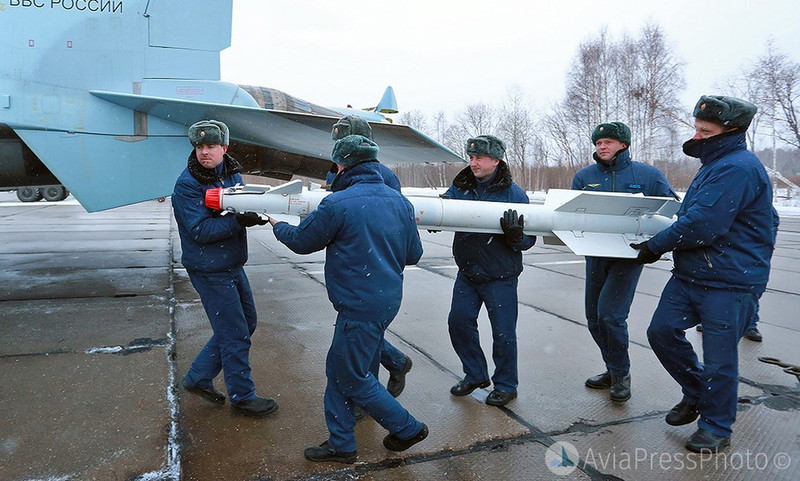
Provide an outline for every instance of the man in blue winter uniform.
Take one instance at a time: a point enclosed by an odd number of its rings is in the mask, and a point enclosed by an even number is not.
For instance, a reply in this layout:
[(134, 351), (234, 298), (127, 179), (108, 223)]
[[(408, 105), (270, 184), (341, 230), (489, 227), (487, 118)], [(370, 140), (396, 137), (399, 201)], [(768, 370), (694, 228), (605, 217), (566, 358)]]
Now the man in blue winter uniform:
[[(398, 397), (404, 389), (406, 375), (413, 366), (412, 359), (385, 339), (381, 342), (379, 365), (372, 366), (371, 371), (376, 378), (378, 377), (378, 368), (381, 364), (389, 373), (389, 378), (386, 386), (389, 393), (394, 397)], [(367, 121), (356, 115), (349, 115), (337, 120), (332, 129), (332, 140), (337, 141), (349, 135), (361, 135), (373, 141), (371, 126)], [(378, 163), (380, 172), (385, 184), (401, 193), (401, 184), (394, 172), (383, 164)], [(326, 176), (326, 182), (330, 189), (335, 180), (339, 170), (337, 164), (333, 163), (333, 167)], [(357, 406), (355, 418), (360, 419), (366, 414)]]
[[(482, 303), (486, 306), (493, 333), (492, 357), (496, 368), (491, 380), (495, 387), (485, 400), (488, 405), (503, 406), (517, 397), (518, 378), (516, 326), (518, 314), (517, 284), (522, 270), (522, 252), (534, 246), (535, 238), (524, 234), (524, 216), (518, 216), (516, 210), (509, 209), (499, 221), (504, 234), (456, 232), (453, 241), (454, 257), (459, 268), (454, 286), (451, 308), (448, 319), (448, 326), (451, 342), (462, 363), (465, 377), (449, 390), (453, 396), (463, 396), (490, 385), (487, 361), (480, 345), (477, 319)], [(459, 173), (443, 197), (466, 200), (529, 204), (526, 192), (513, 182), (510, 170), (503, 158), (505, 154), (505, 143), (493, 135), (481, 135), (467, 140), (466, 147), (470, 165)]]
[(213, 335), (198, 355), (182, 381), (182, 385), (186, 390), (214, 403), (225, 404), (225, 395), (213, 387), (213, 379), (222, 371), (233, 411), (240, 414), (259, 417), (272, 413), (279, 407), (274, 399), (261, 397), (256, 394), (249, 361), (251, 337), (256, 328), (257, 316), (252, 292), (243, 267), (248, 257), (246, 227), (267, 223), (254, 212), (233, 215), (222, 215), (206, 207), (204, 203), (206, 190), (215, 187), (227, 187), (242, 184), (241, 165), (227, 153), (229, 138), (228, 128), (224, 123), (213, 120), (204, 120), (191, 125), (188, 132), (189, 139), (194, 148), (189, 157), (188, 166), (177, 179), (172, 197), (172, 202), (182, 247), (182, 262), (193, 286), (197, 290), (212, 327)]
[[(686, 448), (694, 452), (713, 451), (728, 445), (736, 416), (738, 379), (738, 344), (755, 312), (759, 297), (766, 287), (774, 244), (771, 182), (762, 163), (746, 147), (746, 131), (756, 111), (756, 106), (744, 100), (722, 96), (702, 96), (694, 108), (695, 135), (682, 146), (688, 156), (700, 159), (701, 166), (687, 191), (676, 222), (647, 241), (631, 246), (639, 250), (638, 260), (643, 263), (655, 262), (662, 253), (673, 251), (674, 269), (665, 287), (647, 332), (649, 343), (663, 366), (682, 388), (683, 398), (666, 416), (666, 422), (674, 426), (689, 424), (699, 417), (698, 428), (686, 443)], [(703, 364), (699, 360), (684, 331), (702, 322)]]
[(332, 187), (333, 192), (322, 200), (317, 208), (296, 227), (270, 218), (276, 238), (296, 253), (306, 254), (326, 249), (325, 278), (329, 298), (338, 313), (332, 342), (326, 361), (327, 384), (324, 397), (325, 415), (330, 436), (323, 444), (305, 449), (304, 455), (308, 460), (353, 463), (357, 456), (356, 448), (354, 406), (358, 405), (390, 433), (383, 440), (384, 448), (401, 452), (428, 437), (428, 427), (412, 416), (379, 382), (370, 369), (378, 364), (381, 344), (385, 331), (398, 312), (402, 298), (404, 266), (417, 263), (423, 253), (412, 206), (406, 198), (385, 184), (377, 161), (378, 145), (361, 135), (350, 135), (335, 142), (331, 158), (340, 168)]
[[(747, 330), (745, 331), (744, 338), (756, 342), (763, 342), (763, 336), (758, 328), (759, 316), (759, 304), (757, 304), (754, 315), (750, 321)], [(772, 209), (773, 219), (773, 227), (772, 231), (773, 237), (773, 245), (775, 244), (779, 225), (779, 215), (773, 205)], [(696, 327), (696, 331), (702, 331), (702, 324), (698, 324)]]
[[(606, 368), (605, 372), (587, 379), (584, 385), (594, 389), (609, 389), (609, 396), (612, 401), (625, 402), (631, 397), (631, 385), (628, 330), (626, 322), (643, 266), (633, 260), (596, 257), (586, 257), (585, 298), (585, 310), (588, 328), (601, 353)], [(572, 190), (638, 193), (648, 196), (677, 197), (663, 173), (655, 167), (631, 160), (629, 148), (631, 144), (631, 129), (621, 121), (599, 124), (594, 130), (591, 139), (596, 148), (594, 155), (595, 164), (583, 168), (575, 174), (572, 184)]]

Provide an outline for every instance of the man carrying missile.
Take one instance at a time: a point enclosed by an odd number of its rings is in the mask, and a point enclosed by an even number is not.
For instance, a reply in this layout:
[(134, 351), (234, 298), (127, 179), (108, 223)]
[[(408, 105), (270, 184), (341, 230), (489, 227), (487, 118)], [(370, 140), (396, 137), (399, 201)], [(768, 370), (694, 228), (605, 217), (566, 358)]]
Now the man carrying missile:
[[(518, 314), (517, 284), (522, 270), (522, 252), (532, 247), (537, 239), (524, 234), (524, 216), (518, 216), (516, 210), (509, 209), (499, 221), (504, 234), (456, 232), (453, 241), (453, 254), (459, 268), (454, 286), (448, 325), (451, 342), (462, 363), (465, 377), (449, 390), (453, 396), (463, 396), (490, 385), (487, 362), (480, 345), (477, 319), (482, 303), (486, 306), (493, 333), (493, 347), (492, 354), (495, 370), (491, 380), (495, 387), (485, 400), (488, 405), (503, 406), (517, 397), (518, 378), (516, 326)], [(513, 182), (510, 170), (503, 159), (505, 155), (505, 143), (493, 135), (480, 135), (467, 140), (466, 147), (470, 165), (457, 175), (443, 197), (453, 199), (530, 204), (526, 192)]]
[[(643, 266), (629, 259), (594, 257), (586, 256), (585, 261), (585, 312), (589, 332), (599, 348), (606, 368), (604, 372), (585, 380), (585, 386), (595, 389), (609, 389), (609, 397), (612, 401), (625, 402), (631, 397), (631, 385), (628, 330), (626, 321)], [(593, 156), (595, 163), (579, 170), (573, 178), (572, 189), (596, 192), (616, 192), (639, 193), (649, 196), (677, 197), (663, 173), (655, 167), (639, 162), (632, 161), (630, 156), (631, 132), (629, 127), (621, 122), (597, 124), (590, 139), (597, 149)]]
[(204, 206), (205, 191), (212, 187), (229, 187), (242, 183), (241, 165), (227, 153), (229, 141), (229, 129), (224, 123), (214, 120), (202, 120), (190, 126), (188, 133), (189, 139), (194, 148), (189, 157), (188, 166), (177, 179), (172, 196), (172, 203), (181, 241), (182, 253), (181, 260), (192, 284), (199, 294), (214, 334), (197, 356), (182, 381), (184, 389), (216, 404), (224, 404), (226, 396), (213, 387), (213, 380), (222, 369), (233, 412), (258, 418), (274, 412), (279, 406), (274, 399), (261, 397), (256, 394), (249, 361), (251, 337), (256, 328), (257, 316), (252, 292), (243, 267), (248, 257), (246, 228), (265, 223), (254, 211), (233, 215), (222, 215)]
[(378, 145), (361, 135), (350, 135), (336, 141), (331, 158), (340, 168), (332, 187), (333, 192), (322, 200), (317, 208), (296, 226), (270, 219), (276, 238), (296, 253), (305, 254), (326, 249), (325, 282), (329, 298), (338, 313), (331, 346), (326, 359), (327, 382), (324, 399), (325, 415), (330, 437), (321, 445), (307, 448), (303, 455), (312, 461), (356, 462), (356, 448), (354, 406), (360, 406), (390, 433), (383, 440), (384, 447), (393, 451), (403, 451), (428, 437), (428, 427), (416, 419), (381, 385), (371, 369), (377, 365), (385, 331), (398, 312), (402, 298), (404, 266), (417, 263), (423, 252), (411, 203), (398, 192), (385, 184), (377, 161)]
[[(737, 98), (722, 96), (701, 96), (694, 109), (695, 135), (683, 145), (684, 154), (700, 159), (701, 166), (688, 189), (674, 223), (645, 242), (631, 245), (639, 251), (638, 262), (653, 263), (663, 253), (673, 251), (674, 266), (671, 277), (665, 286), (647, 332), (649, 343), (662, 365), (681, 387), (683, 398), (666, 416), (666, 423), (676, 426), (689, 424), (699, 417), (698, 428), (685, 443), (686, 448), (692, 452), (715, 451), (729, 445), (737, 410), (738, 366), (738, 345), (756, 311), (759, 296), (764, 292), (768, 279), (777, 223), (773, 216), (771, 181), (762, 163), (747, 147), (745, 133), (758, 109), (751, 103)], [(702, 323), (702, 364), (685, 334), (685, 330)]]
[[(384, 338), (381, 343), (379, 364), (372, 367), (371, 371), (377, 380), (379, 365), (381, 365), (389, 372), (389, 376), (386, 387), (389, 393), (396, 398), (401, 394), (405, 386), (405, 377), (412, 367), (412, 360), (405, 354)], [(361, 135), (373, 141), (371, 126), (367, 121), (356, 115), (349, 115), (337, 120), (332, 129), (332, 138), (335, 142), (349, 135)], [(378, 161), (378, 167), (385, 184), (401, 193), (401, 184), (394, 172), (383, 164)], [(339, 171), (337, 163), (333, 163), (333, 167), (325, 179), (331, 189)], [(356, 419), (362, 419), (366, 413), (356, 405)]]

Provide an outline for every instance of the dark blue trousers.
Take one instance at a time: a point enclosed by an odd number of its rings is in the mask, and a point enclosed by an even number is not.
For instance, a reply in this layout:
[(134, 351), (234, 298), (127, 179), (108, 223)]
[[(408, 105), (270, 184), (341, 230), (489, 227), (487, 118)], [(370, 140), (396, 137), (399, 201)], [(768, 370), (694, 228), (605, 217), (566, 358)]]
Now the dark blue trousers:
[(249, 361), (249, 351), (251, 344), (251, 336), (256, 329), (257, 315), (252, 292), (243, 268), (239, 268), (231, 271), (218, 273), (188, 272), (192, 284), (200, 296), (203, 305), (212, 327), (213, 335), (197, 356), (185, 377), (186, 382), (191, 386), (211, 387), (213, 379), (222, 371), (230, 401), (235, 403), (252, 399), (256, 396)]
[(637, 285), (643, 266), (630, 260), (593, 257), (586, 257), (585, 298), (585, 313), (589, 330), (600, 351), (607, 370), (613, 376), (624, 376), (630, 372), (630, 361), (628, 352), (629, 342), (627, 320)]
[(391, 373), (400, 371), (405, 367), (406, 355), (401, 351), (391, 344), (385, 339), (382, 340), (380, 351), (380, 364)]
[(492, 329), (493, 339), (492, 357), (495, 367), (494, 374), (491, 378), (495, 388), (505, 392), (517, 393), (518, 379), (516, 326), (518, 314), (517, 278), (494, 280), (484, 284), (473, 283), (459, 271), (454, 285), (451, 308), (448, 319), (449, 336), (455, 351), (461, 360), (466, 382), (479, 383), (489, 379), (487, 360), (481, 347), (478, 329), (478, 317), (481, 306), (485, 304)]
[(391, 344), (384, 338), (381, 343), (379, 356), (373, 361), (370, 367), (370, 372), (379, 380), (379, 368), (381, 365), (391, 373), (400, 371), (405, 365), (406, 355)]
[[(683, 400), (696, 404), (700, 415), (698, 426), (721, 436), (730, 437), (736, 416), (738, 396), (738, 344), (755, 312), (758, 300), (758, 293), (711, 288), (693, 284), (672, 277), (665, 286), (647, 333), (650, 345), (663, 366), (682, 388)], [(702, 322), (703, 363), (701, 365), (691, 343), (685, 338), (685, 330), (693, 327)]]
[(380, 348), (385, 330), (393, 319), (367, 321), (354, 319), (338, 314), (333, 339), (326, 360), (327, 383), (324, 398), (325, 418), (330, 435), (328, 441), (329, 446), (338, 451), (347, 452), (356, 451), (354, 403), (364, 409), (370, 416), (391, 433), (402, 439), (408, 439), (420, 432), (421, 424), (396, 399), (392, 397), (371, 371), (371, 367), (376, 366), (380, 358)]
[[(753, 329), (757, 329), (758, 321), (759, 323), (759, 307), (760, 303), (757, 303), (754, 315), (753, 316), (748, 325), (747, 330)], [(760, 297), (759, 295), (759, 299), (760, 301)]]

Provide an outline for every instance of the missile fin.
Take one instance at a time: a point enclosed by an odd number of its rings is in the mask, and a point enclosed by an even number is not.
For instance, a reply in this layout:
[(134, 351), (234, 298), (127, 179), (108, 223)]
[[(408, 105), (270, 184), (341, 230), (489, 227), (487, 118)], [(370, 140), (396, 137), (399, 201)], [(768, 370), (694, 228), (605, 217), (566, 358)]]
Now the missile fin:
[(286, 183), (279, 186), (274, 187), (267, 191), (268, 194), (298, 194), (302, 193), (303, 189), (303, 182), (298, 179), (291, 181)]
[(556, 236), (552, 236), (548, 235), (549, 236), (541, 236), (542, 240), (545, 245), (564, 246), (566, 245), (560, 238)]
[(681, 204), (672, 198), (658, 197), (646, 197), (640, 194), (601, 192), (570, 191), (559, 189), (552, 189), (548, 192), (545, 206), (553, 207), (556, 212), (613, 215), (636, 216), (658, 214), (669, 218), (676, 213)]
[(549, 189), (547, 192), (544, 203), (545, 207), (555, 210), (562, 206), (571, 200), (579, 196), (582, 192), (563, 189)]
[(567, 231), (553, 231), (554, 234), (571, 250), (577, 255), (597, 257), (632, 258), (636, 258), (638, 252), (629, 246), (630, 243), (641, 242), (648, 238), (644, 236), (638, 236), (634, 234), (606, 233)]

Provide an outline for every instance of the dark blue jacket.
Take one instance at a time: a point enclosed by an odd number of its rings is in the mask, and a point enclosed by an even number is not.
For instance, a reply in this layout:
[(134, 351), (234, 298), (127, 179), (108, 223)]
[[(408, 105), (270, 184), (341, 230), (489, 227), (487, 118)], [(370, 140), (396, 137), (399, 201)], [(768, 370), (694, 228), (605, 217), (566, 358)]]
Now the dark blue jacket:
[(772, 192), (771, 183), (763, 165), (755, 155), (747, 150), (745, 133), (736, 133), (731, 135), (723, 134), (700, 140), (691, 140), (684, 145), (684, 150), (689, 156), (700, 158), (702, 165), (687, 191), (675, 223), (649, 240), (647, 246), (658, 255), (674, 249), (674, 276), (684, 281), (710, 287), (763, 292), (767, 283), (777, 223), (772, 205)]
[[(401, 192), (401, 185), (399, 179), (393, 171), (384, 165), (379, 163), (379, 171), (383, 178), (386, 185), (400, 192)], [(326, 176), (326, 182), (331, 190), (333, 188), (333, 184), (337, 177), (337, 172), (330, 170)]]
[(604, 163), (594, 153), (595, 164), (584, 167), (575, 174), (572, 184), (572, 190), (579, 190), (605, 192), (616, 192), (639, 193), (648, 196), (673, 197), (678, 198), (662, 172), (653, 166), (639, 162), (632, 161), (628, 148), (617, 153), (610, 166)]
[(403, 268), (418, 262), (423, 252), (411, 203), (398, 192), (385, 184), (377, 160), (353, 166), (339, 173), (334, 184), (334, 192), (324, 198), (316, 209), (296, 227), (280, 221), (273, 228), (276, 238), (297, 254), (306, 254), (326, 249), (325, 276), (329, 298), (337, 311), (352, 318), (364, 320), (384, 320), (394, 317), (398, 311), (402, 300)]
[(228, 187), (243, 183), (241, 175), (236, 173), (223, 178), (224, 165), (233, 160), (226, 154), (223, 162), (216, 168), (217, 180), (206, 184), (199, 181), (186, 169), (181, 173), (176, 182), (172, 196), (172, 203), (181, 241), (182, 254), (181, 261), (187, 270), (206, 272), (222, 272), (243, 266), (248, 258), (246, 229), (237, 222), (234, 215), (222, 215), (205, 206), (205, 194), (207, 189), (215, 187)]
[[(522, 252), (532, 247), (536, 240), (535, 236), (524, 235), (522, 241), (510, 246), (503, 234), (455, 232), (452, 248), (455, 260), (462, 273), (473, 282), (484, 283), (492, 280), (518, 277), (522, 271)], [(494, 175), (487, 187), (481, 193), (477, 180), (469, 167), (462, 170), (455, 178), (451, 186), (442, 197), (453, 199), (526, 204), (531, 202), (523, 189), (513, 182), (510, 171), (505, 162), (501, 161), (498, 165)]]

